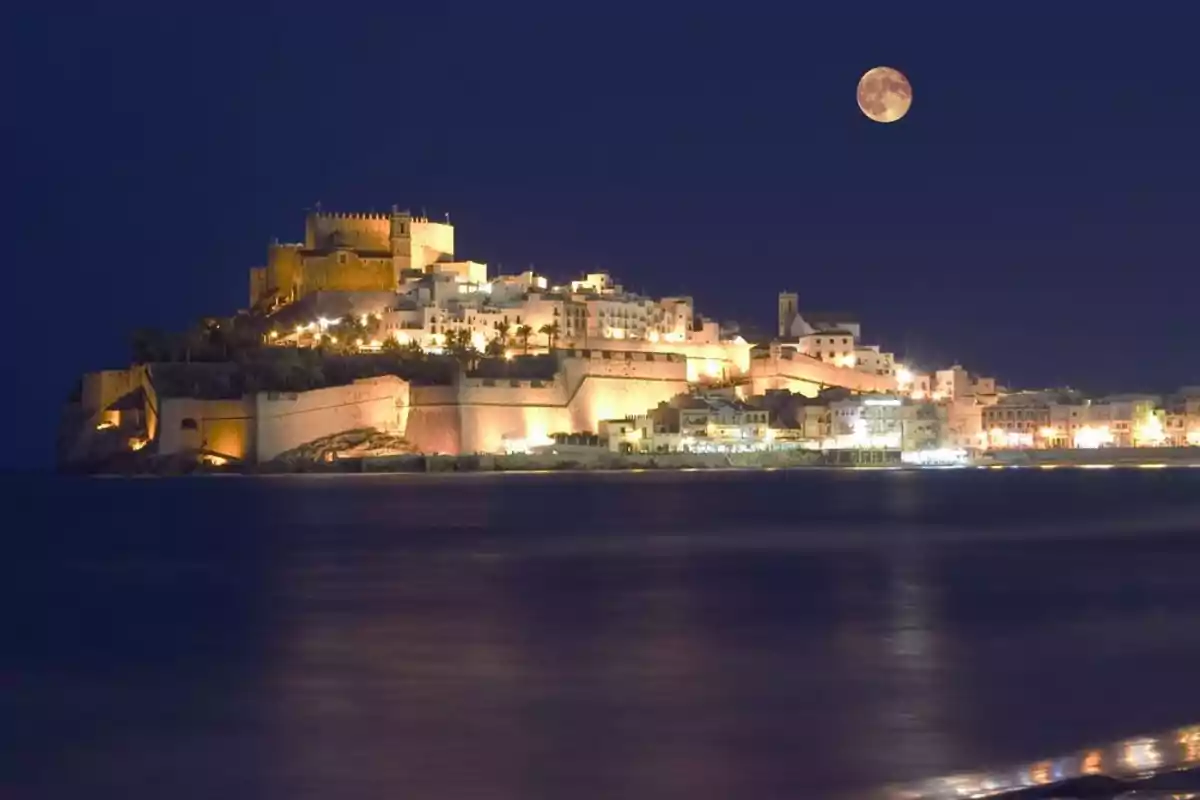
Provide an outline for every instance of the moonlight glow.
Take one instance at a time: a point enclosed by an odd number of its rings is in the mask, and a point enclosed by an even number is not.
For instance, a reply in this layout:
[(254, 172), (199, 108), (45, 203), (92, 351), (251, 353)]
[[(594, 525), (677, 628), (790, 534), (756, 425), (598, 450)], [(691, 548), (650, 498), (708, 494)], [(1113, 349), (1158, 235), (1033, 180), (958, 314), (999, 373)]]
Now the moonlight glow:
[(863, 75), (858, 84), (857, 99), (859, 107), (863, 114), (872, 120), (883, 123), (889, 123), (897, 121), (906, 115), (911, 106), (913, 92), (907, 78), (899, 71), (890, 67), (881, 66), (871, 69)]

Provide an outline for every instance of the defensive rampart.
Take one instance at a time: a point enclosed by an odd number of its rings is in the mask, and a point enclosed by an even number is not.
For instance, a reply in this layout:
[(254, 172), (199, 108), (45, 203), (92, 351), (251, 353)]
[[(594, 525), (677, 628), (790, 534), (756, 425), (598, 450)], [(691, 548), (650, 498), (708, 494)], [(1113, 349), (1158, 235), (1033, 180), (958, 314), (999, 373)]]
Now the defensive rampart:
[(597, 431), (601, 420), (639, 414), (687, 390), (687, 359), (675, 354), (586, 350), (560, 351), (559, 367), (553, 378), (545, 380), (463, 377), (452, 387), (415, 387), (405, 437), (420, 451), (438, 453), (494, 453), (522, 443), (540, 444), (556, 433)]
[(857, 392), (895, 392), (897, 387), (894, 376), (881, 376), (858, 371), (852, 368), (839, 367), (791, 350), (784, 351), (752, 359), (749, 371), (750, 394), (761, 395), (770, 390), (785, 390), (811, 397), (816, 396), (823, 388), (842, 387)]

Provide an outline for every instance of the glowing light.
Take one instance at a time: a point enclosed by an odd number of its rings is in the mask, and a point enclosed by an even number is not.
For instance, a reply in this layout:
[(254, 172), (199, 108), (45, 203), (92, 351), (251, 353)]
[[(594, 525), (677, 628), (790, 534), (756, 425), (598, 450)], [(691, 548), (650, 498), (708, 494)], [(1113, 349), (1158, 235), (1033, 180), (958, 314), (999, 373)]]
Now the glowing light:
[(1111, 445), (1114, 440), (1108, 426), (1093, 427), (1085, 424), (1074, 434), (1074, 444), (1076, 448), (1085, 449), (1096, 449), (1106, 445)]
[(111, 421), (105, 421), (96, 425), (96, 430), (99, 431), (115, 428), (117, 426)]
[(659, 342), (660, 334), (656, 331), (651, 330), (648, 334), (647, 337), (650, 342), (655, 343)]
[(366, 341), (362, 338), (358, 338), (356, 341), (356, 345), (359, 347), (363, 347)]
[(902, 389), (912, 384), (914, 379), (913, 373), (906, 367), (902, 365), (897, 367), (896, 372), (896, 378), (898, 386)]
[(856, 445), (863, 446), (867, 444), (869, 438), (868, 429), (868, 424), (866, 420), (861, 418), (856, 418), (852, 425), (852, 439)]
[(509, 350), (504, 350), (504, 358), (507, 360), (512, 360), (514, 356), (513, 351)]
[(129, 439), (129, 448), (133, 451), (138, 451), (144, 448), (148, 443), (147, 439), (138, 437)]
[(1050, 426), (1040, 428), (1039, 432), (1040, 436), (1045, 439), (1053, 439), (1058, 437), (1060, 433), (1058, 429)]
[(1086, 775), (1093, 775), (1100, 774), (1103, 769), (1103, 759), (1100, 751), (1089, 751), (1082, 760), (1081, 768), (1081, 772)]
[(1187, 445), (1196, 446), (1200, 446), (1200, 429), (1193, 429), (1187, 433), (1186, 438)]
[(204, 454), (201, 460), (206, 464), (213, 466), (223, 466), (228, 463), (228, 459), (224, 458), (224, 457), (212, 454)]
[(360, 318), (360, 324), (365, 327), (368, 323), (368, 315), (364, 313)]
[(1185, 751), (1184, 756), (1188, 762), (1193, 762), (1200, 761), (1200, 728), (1187, 728), (1180, 732), (1178, 741), (1183, 747)]
[(1143, 463), (1138, 465), (1139, 468), (1146, 469), (1159, 469), (1166, 468), (1167, 465), (1164, 463)]
[(1018, 431), (1008, 431), (998, 427), (991, 429), (987, 439), (990, 446), (997, 449), (1008, 448), (1028, 448), (1033, 446), (1033, 433)]
[(1134, 433), (1134, 440), (1135, 446), (1161, 446), (1167, 438), (1161, 420), (1158, 415), (1151, 413), (1135, 426)]
[(330, 341), (333, 345), (338, 343), (338, 337), (334, 336), (330, 336)]
[(912, 391), (911, 398), (916, 401), (923, 401), (926, 397), (926, 391), (919, 389)]
[(902, 405), (901, 400), (892, 398), (887, 399), (867, 399), (863, 400), (863, 406), (884, 407), (897, 407)]
[(856, 356), (851, 355), (837, 357), (834, 361), (835, 365), (844, 368), (853, 368), (857, 362)]
[(471, 335), (471, 342), (474, 349), (481, 351), (485, 349), (487, 345), (487, 340), (483, 333), (479, 331), (474, 331)]
[(1130, 742), (1125, 747), (1124, 759), (1127, 765), (1136, 770), (1153, 770), (1162, 764), (1162, 757), (1158, 750), (1154, 739), (1143, 739)]
[(919, 466), (948, 466), (966, 464), (968, 457), (967, 451), (960, 449), (941, 448), (933, 450), (921, 451), (906, 451), (901, 453), (901, 462)]
[(269, 335), (272, 340), (277, 339), (279, 335), (278, 331), (274, 330), (272, 330)]

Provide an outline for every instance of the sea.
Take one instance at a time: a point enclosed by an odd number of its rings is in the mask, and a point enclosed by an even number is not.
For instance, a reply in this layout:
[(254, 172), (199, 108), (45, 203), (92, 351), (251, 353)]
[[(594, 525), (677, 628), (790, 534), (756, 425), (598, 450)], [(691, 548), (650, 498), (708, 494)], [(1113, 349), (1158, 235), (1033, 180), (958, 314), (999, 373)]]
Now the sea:
[(862, 798), (889, 784), (1026, 761), (1200, 720), (1200, 469), (839, 470), (158, 478), (5, 477), (6, 516), (0, 569), (0, 798), (514, 799), (547, 798)]

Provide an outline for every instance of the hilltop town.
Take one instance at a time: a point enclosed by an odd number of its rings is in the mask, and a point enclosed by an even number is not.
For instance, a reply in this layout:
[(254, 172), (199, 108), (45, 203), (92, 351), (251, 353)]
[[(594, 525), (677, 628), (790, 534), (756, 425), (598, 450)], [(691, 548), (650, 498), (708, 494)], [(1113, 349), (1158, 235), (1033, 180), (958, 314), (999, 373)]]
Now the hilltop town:
[(250, 269), (248, 309), (231, 317), (210, 319), (179, 335), (144, 330), (135, 335), (130, 366), (85, 374), (66, 408), (59, 436), (60, 465), (90, 471), (128, 468), (169, 460), (221, 468), (370, 459), (479, 456), (526, 458), (522, 463), (611, 464), (650, 456), (660, 463), (709, 463), (772, 456), (770, 463), (879, 464), (1078, 462), (1122, 458), (1178, 460), (1200, 451), (1200, 389), (1183, 389), (1171, 396), (1132, 395), (1090, 399), (1068, 389), (1014, 390), (958, 365), (907, 365), (867, 338), (853, 314), (810, 311), (793, 292), (778, 294), (777, 329), (756, 334), (703, 315), (688, 296), (646, 297), (627, 290), (607, 272), (596, 272), (558, 286), (534, 271), (492, 276), (486, 263), (456, 257), (453, 225), (395, 209), (385, 214), (308, 213), (302, 242), (271, 242), (265, 265)]

